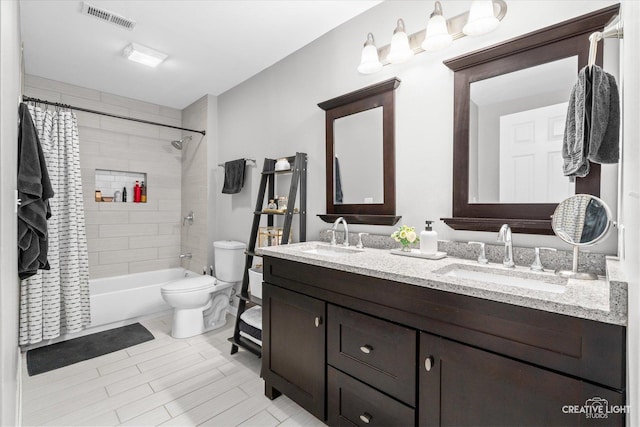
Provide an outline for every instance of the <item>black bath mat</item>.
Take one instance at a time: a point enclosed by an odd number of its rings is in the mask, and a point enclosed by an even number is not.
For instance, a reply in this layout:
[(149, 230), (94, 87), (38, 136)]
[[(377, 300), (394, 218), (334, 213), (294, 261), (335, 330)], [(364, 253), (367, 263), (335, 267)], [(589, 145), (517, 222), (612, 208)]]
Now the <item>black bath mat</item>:
[(36, 375), (100, 356), (155, 339), (153, 335), (143, 326), (139, 323), (133, 324), (93, 334), (27, 351), (27, 368), (29, 376)]

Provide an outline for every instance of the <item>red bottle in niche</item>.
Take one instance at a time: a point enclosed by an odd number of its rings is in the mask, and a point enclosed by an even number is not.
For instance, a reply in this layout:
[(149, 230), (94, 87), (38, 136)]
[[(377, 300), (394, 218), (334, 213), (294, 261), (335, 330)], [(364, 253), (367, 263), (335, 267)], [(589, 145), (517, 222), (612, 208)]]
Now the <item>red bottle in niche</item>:
[(135, 182), (134, 191), (134, 200), (133, 200), (135, 203), (139, 203), (141, 200), (141, 188), (138, 181)]

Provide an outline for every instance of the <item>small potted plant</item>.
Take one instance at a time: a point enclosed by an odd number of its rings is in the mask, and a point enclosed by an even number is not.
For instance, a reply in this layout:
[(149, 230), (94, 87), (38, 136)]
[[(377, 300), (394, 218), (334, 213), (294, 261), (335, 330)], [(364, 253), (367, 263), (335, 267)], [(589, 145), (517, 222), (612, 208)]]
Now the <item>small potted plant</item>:
[(408, 252), (412, 251), (411, 250), (410, 246), (415, 243), (419, 242), (419, 238), (415, 231), (415, 228), (406, 225), (402, 225), (402, 226), (392, 233), (391, 236), (395, 241), (401, 243), (402, 247), (402, 251)]

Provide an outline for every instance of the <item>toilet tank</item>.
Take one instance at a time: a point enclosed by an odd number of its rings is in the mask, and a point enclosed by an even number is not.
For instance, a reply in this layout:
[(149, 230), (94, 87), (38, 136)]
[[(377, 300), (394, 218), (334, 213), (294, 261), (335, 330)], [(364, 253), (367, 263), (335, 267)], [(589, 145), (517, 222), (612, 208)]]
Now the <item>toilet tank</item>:
[(237, 282), (242, 281), (244, 270), (244, 252), (246, 248), (246, 244), (241, 242), (227, 240), (225, 241), (216, 241), (213, 243), (214, 247), (215, 273), (216, 279), (227, 282)]

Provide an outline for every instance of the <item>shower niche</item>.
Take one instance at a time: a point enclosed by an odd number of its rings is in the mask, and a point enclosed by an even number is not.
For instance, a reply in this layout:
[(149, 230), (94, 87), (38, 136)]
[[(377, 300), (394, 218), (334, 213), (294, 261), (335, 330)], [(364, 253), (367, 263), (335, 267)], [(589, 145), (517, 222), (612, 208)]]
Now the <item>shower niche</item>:
[(124, 189), (126, 189), (126, 203), (134, 203), (135, 188), (136, 180), (141, 187), (144, 182), (144, 190), (141, 189), (142, 194), (139, 203), (147, 203), (146, 192), (148, 183), (146, 173), (127, 171), (120, 171), (100, 169), (95, 169), (95, 189), (96, 193), (95, 202), (123, 202)]

